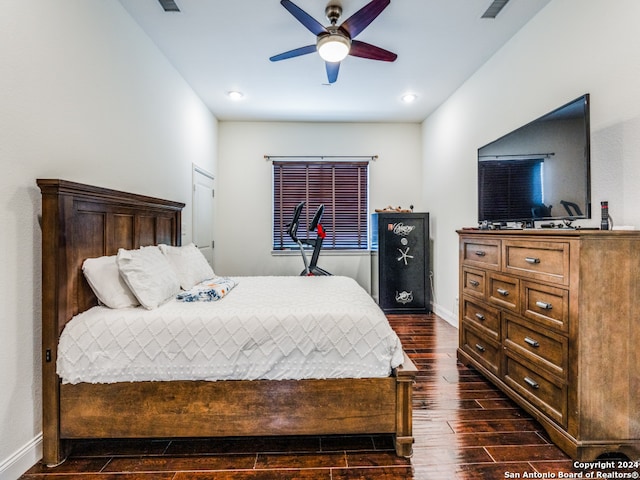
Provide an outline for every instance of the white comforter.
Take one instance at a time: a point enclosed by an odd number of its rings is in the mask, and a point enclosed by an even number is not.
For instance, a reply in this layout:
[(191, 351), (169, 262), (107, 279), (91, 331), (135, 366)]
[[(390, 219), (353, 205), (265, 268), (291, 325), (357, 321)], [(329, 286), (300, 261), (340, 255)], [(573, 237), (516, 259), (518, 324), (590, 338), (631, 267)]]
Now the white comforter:
[(106, 383), (140, 381), (292, 379), (315, 378), (359, 378), (388, 376), (403, 360), (402, 345), (382, 312), (371, 298), (352, 278), (334, 277), (239, 277), (237, 286), (220, 301), (185, 303), (172, 300), (155, 310), (140, 308), (111, 309), (101, 306), (95, 307), (73, 318), (66, 326), (60, 338), (57, 365), (58, 374), (64, 383)]

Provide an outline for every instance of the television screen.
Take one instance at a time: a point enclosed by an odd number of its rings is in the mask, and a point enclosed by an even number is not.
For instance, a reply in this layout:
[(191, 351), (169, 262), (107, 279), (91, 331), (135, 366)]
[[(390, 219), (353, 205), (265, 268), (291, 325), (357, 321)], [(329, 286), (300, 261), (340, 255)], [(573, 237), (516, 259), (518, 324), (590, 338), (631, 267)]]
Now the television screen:
[(537, 220), (545, 221), (567, 219), (591, 218), (590, 189), (590, 152), (589, 95), (587, 94), (478, 149), (478, 221), (491, 223), (526, 222), (530, 225)]

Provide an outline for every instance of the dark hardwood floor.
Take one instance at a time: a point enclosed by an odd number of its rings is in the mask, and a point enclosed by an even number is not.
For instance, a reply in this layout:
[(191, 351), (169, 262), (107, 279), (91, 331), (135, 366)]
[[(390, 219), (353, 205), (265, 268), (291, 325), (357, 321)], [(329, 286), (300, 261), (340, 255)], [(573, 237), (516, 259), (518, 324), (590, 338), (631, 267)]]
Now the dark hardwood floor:
[(624, 469), (603, 469), (579, 470), (565, 454), (552, 444), (536, 422), (473, 370), (456, 363), (457, 330), (434, 316), (390, 316), (390, 322), (401, 338), (404, 348), (420, 370), (414, 390), (414, 454), (409, 460), (395, 456), (390, 436), (178, 440), (76, 441), (70, 458), (58, 468), (47, 468), (37, 464), (22, 476), (23, 480), (41, 479), (58, 480), (85, 478), (93, 480), (160, 480), (321, 479), (332, 480), (355, 479), (436, 479), (571, 478), (588, 478), (588, 472), (593, 472), (596, 479), (599, 472), (632, 472)]

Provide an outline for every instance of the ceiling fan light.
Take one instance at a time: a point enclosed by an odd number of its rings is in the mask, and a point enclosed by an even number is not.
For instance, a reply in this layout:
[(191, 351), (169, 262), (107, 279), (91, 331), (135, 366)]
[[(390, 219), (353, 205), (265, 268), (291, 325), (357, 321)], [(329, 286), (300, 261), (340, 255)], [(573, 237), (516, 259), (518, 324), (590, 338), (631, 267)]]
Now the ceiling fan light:
[(317, 44), (317, 49), (319, 54), (322, 59), (328, 62), (339, 62), (345, 59), (349, 52), (351, 44), (350, 40), (346, 37), (338, 33), (326, 35), (318, 39)]

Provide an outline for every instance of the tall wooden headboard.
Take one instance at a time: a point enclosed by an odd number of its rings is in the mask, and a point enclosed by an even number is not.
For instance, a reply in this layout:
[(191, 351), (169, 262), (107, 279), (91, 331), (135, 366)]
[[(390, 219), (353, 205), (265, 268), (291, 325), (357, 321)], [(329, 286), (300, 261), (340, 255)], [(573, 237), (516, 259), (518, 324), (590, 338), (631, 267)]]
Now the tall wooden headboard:
[(57, 312), (56, 326), (59, 333), (71, 317), (97, 304), (96, 299), (81, 271), (83, 261), (87, 258), (116, 254), (119, 247), (132, 249), (161, 243), (179, 245), (181, 238), (181, 211), (185, 204), (61, 180), (40, 179), (36, 182), (42, 191), (42, 205), (43, 313)]
[(44, 429), (56, 429), (59, 384), (55, 369), (59, 336), (66, 323), (75, 315), (97, 304), (97, 300), (82, 273), (82, 264), (86, 258), (116, 254), (119, 247), (131, 249), (162, 243), (179, 246), (181, 239), (181, 213), (184, 203), (176, 202), (56, 179), (37, 179), (42, 195), (42, 310)]

